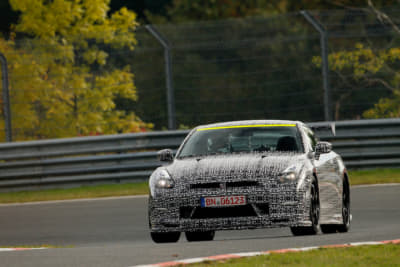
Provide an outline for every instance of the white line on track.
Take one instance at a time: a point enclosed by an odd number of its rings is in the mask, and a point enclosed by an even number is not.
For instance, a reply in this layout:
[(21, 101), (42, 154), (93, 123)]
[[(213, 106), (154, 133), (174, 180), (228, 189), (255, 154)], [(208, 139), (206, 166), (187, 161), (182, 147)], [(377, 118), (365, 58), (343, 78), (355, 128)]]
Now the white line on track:
[(31, 250), (35, 250), (48, 249), (45, 247), (31, 248), (19, 247), (21, 248), (15, 247), (17, 248), (0, 248), (0, 252), (16, 251), (22, 251)]

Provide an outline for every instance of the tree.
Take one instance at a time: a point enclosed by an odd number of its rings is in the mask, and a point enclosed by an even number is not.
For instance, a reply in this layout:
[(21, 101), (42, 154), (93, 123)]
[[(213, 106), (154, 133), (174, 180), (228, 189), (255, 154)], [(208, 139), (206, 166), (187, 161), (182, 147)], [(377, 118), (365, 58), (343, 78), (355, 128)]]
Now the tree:
[(132, 10), (137, 14), (139, 21), (145, 23), (149, 23), (144, 13), (151, 12), (152, 14), (156, 14), (162, 16), (166, 16), (166, 7), (171, 4), (171, 0), (139, 0), (134, 1), (118, 0), (112, 0), (110, 4), (111, 11), (118, 10), (122, 7), (126, 7), (127, 9)]
[[(385, 89), (380, 91), (385, 93), (376, 94), (379, 98), (372, 108), (369, 106), (366, 111), (362, 112), (363, 117), (368, 118), (399, 117), (400, 113), (400, 73), (398, 70), (400, 66), (400, 46), (399, 41), (400, 29), (387, 13), (376, 8), (372, 1), (368, 0), (369, 11), (373, 16), (375, 21), (374, 30), (382, 33), (386, 33), (386, 37), (373, 39), (373, 35), (362, 43), (360, 42), (356, 43), (353, 49), (334, 52), (329, 55), (329, 61), (330, 69), (337, 77), (334, 82), (335, 86), (341, 88), (342, 92), (336, 98), (335, 109), (335, 119), (338, 120), (340, 116), (342, 103), (351, 98), (354, 93), (362, 92), (365, 96), (367, 89), (374, 89), (377, 93), (378, 89)], [(313, 61), (317, 66), (321, 65), (321, 57), (314, 57)], [(367, 27), (373, 24), (369, 23), (361, 31), (368, 31)]]
[(15, 27), (16, 33), (30, 36), (22, 41), (1, 41), (1, 49), (9, 60), (11, 102), (15, 136), (16, 140), (42, 138), (50, 138), (94, 134), (105, 134), (140, 131), (151, 128), (151, 124), (143, 123), (134, 113), (116, 109), (115, 98), (137, 99), (135, 86), (133, 82), (134, 76), (128, 66), (124, 67), (106, 64), (114, 51), (132, 51), (136, 43), (134, 32), (137, 25), (134, 13), (123, 8), (108, 17), (109, 0), (56, 0), (52, 1), (40, 0), (10, 0), (11, 7), (20, 13), (20, 21)]
[(17, 22), (18, 14), (12, 10), (9, 4), (8, 0), (0, 0), (0, 33), (4, 36), (8, 36), (10, 29), (11, 24)]
[[(212, 20), (228, 18), (240, 18), (248, 16), (261, 16), (291, 12), (296, 12), (303, 10), (350, 8), (364, 7), (368, 5), (368, 0), (336, 0), (332, 1), (316, 0), (300, 0), (296, 1), (284, 0), (254, 0), (240, 1), (218, 0), (204, 0), (200, 1), (192, 0), (172, 0), (172, 2), (166, 9), (167, 16), (149, 10), (145, 11), (146, 19), (152, 23), (181, 22), (204, 20)], [(393, 5), (399, 1), (393, 0), (374, 0), (375, 4), (379, 7), (386, 5)]]
[[(363, 18), (374, 16), (359, 7), (367, 6), (367, 0), (303, 1), (269, 1), (261, 0), (239, 1), (225, 1), (207, 0), (201, 1), (173, 0), (165, 16), (147, 13), (149, 22), (160, 24), (169, 23), (181, 23), (181, 25), (155, 25), (159, 32), (169, 40), (173, 51), (172, 55), (175, 95), (177, 96), (176, 111), (178, 122), (189, 125), (214, 121), (255, 118), (284, 118), (310, 121), (323, 120), (323, 94), (320, 68), (311, 63), (311, 58), (321, 53), (319, 39), (314, 37), (319, 33), (304, 18), (298, 11), (319, 9), (324, 11), (309, 11), (318, 19), (327, 21), (331, 26), (327, 26), (343, 33), (355, 32), (354, 36), (358, 36), (361, 31), (353, 30), (356, 24), (367, 37), (372, 27)], [(356, 118), (380, 98), (389, 94), (387, 90), (362, 94), (362, 90), (346, 90), (349, 86), (332, 75), (331, 82), (337, 107), (336, 118), (345, 119)], [(330, 49), (345, 49), (362, 39), (330, 37), (329, 42)], [(375, 0), (376, 6), (389, 5), (398, 1)], [(143, 88), (153, 88), (138, 80), (139, 92)], [(361, 88), (360, 81), (352, 79), (351, 84)], [(358, 101), (359, 106), (352, 106), (352, 101)], [(291, 12), (284, 15), (275, 15), (287, 12)]]
[[(356, 91), (361, 91), (369, 87), (374, 87), (378, 86), (383, 87), (391, 93), (391, 98), (384, 97), (371, 109), (364, 112), (363, 116), (367, 118), (396, 117), (400, 116), (400, 74), (397, 70), (400, 63), (400, 47), (395, 47), (388, 49), (375, 50), (358, 43), (352, 51), (340, 51), (329, 55), (329, 62), (330, 70), (336, 73), (339, 78), (339, 84), (347, 90), (336, 99), (335, 108), (335, 120), (339, 120), (341, 103), (352, 95)], [(321, 65), (321, 57), (314, 57), (313, 61), (317, 66)]]

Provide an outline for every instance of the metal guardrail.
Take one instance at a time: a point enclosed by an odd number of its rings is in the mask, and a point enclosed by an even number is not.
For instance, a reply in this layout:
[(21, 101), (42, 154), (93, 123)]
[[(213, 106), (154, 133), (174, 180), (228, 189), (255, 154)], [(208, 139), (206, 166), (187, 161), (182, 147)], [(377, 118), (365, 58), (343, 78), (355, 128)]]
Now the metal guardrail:
[[(154, 169), (162, 164), (156, 160), (156, 151), (165, 148), (177, 149), (188, 132), (189, 131), (172, 131), (85, 137), (23, 142), (8, 143), (0, 144), (0, 191), (20, 190), (53, 187), (63, 187), (99, 183), (116, 183), (140, 181), (146, 180)], [(317, 131), (317, 135), (323, 140), (332, 142), (334, 150), (342, 156), (348, 168), (400, 167), (400, 119), (382, 119), (378, 120), (336, 121), (336, 136), (332, 135), (330, 131), (326, 130)], [(330, 122), (322, 122), (320, 123), (309, 123), (310, 126), (324, 126)]]

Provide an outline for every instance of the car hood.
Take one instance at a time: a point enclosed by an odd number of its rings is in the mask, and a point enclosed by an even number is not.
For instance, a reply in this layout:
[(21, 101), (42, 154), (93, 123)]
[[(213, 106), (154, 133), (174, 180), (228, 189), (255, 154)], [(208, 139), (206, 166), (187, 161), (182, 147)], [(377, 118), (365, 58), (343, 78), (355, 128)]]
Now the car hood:
[(177, 159), (170, 165), (166, 167), (167, 170), (173, 179), (177, 180), (181, 179), (201, 182), (202, 181), (218, 181), (263, 177), (270, 176), (276, 176), (281, 173), (290, 166), (294, 165), (299, 166), (303, 165), (306, 158), (304, 154), (294, 153), (280, 153), (260, 154), (255, 154), (223, 155), (193, 158)]

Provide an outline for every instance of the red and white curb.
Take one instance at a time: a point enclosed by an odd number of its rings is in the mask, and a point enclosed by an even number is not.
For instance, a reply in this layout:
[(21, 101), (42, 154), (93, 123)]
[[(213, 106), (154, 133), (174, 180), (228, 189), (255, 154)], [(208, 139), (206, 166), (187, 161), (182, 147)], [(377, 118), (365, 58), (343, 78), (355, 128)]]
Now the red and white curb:
[(296, 248), (283, 249), (255, 252), (235, 253), (227, 254), (205, 257), (194, 258), (167, 262), (145, 265), (137, 265), (134, 267), (162, 267), (183, 265), (202, 262), (207, 261), (214, 261), (231, 259), (236, 258), (249, 257), (263, 255), (267, 255), (276, 253), (280, 253), (297, 252), (313, 250), (323, 248), (333, 248), (352, 247), (364, 245), (371, 245), (394, 244), (400, 244), (400, 238), (395, 240), (376, 241), (366, 242), (356, 242), (345, 244), (340, 244), (319, 246)]

